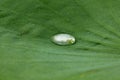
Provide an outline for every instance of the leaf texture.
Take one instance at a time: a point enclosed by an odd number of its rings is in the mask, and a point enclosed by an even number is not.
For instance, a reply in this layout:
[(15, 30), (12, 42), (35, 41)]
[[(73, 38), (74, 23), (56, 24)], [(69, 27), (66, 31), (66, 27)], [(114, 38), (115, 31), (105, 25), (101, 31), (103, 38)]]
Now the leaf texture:
[[(119, 77), (120, 71), (120, 32), (120, 0), (0, 0), (0, 80), (120, 80), (120, 75)], [(67, 33), (71, 34), (75, 36), (77, 40), (76, 44), (69, 46), (59, 46), (52, 43), (50, 39), (53, 35), (59, 33)]]

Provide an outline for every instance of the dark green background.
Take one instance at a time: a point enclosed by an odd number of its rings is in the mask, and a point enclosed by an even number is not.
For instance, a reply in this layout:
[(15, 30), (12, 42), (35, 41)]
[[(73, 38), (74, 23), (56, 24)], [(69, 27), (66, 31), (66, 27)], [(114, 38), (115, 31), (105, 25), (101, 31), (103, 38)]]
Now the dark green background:
[[(0, 0), (0, 80), (120, 80), (120, 0)], [(53, 35), (58, 33), (68, 33), (76, 37), (77, 41), (76, 44), (69, 46), (59, 46), (52, 43), (50, 39)]]

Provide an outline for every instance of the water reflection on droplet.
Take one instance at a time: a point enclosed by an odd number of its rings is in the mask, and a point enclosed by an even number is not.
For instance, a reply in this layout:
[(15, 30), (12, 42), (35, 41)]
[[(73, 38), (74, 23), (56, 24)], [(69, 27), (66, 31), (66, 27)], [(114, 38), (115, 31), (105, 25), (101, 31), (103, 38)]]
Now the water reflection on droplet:
[(52, 37), (52, 41), (56, 44), (61, 45), (70, 45), (75, 43), (75, 37), (69, 34), (57, 34)]

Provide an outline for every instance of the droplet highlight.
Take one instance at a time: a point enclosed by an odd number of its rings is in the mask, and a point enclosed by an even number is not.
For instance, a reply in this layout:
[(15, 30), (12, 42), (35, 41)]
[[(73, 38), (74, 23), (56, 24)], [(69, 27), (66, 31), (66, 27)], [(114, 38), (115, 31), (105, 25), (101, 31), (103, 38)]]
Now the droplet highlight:
[(75, 41), (75, 37), (69, 34), (57, 34), (52, 37), (52, 42), (53, 42), (58, 45), (70, 45), (74, 44), (76, 40)]

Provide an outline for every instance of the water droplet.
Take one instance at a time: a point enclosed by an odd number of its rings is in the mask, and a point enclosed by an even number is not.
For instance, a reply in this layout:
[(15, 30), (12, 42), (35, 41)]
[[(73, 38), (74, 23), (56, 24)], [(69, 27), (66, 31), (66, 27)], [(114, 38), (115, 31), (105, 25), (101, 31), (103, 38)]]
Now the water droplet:
[(61, 45), (70, 45), (75, 43), (75, 37), (71, 36), (73, 35), (67, 34), (57, 34), (52, 37), (52, 41), (56, 44)]

